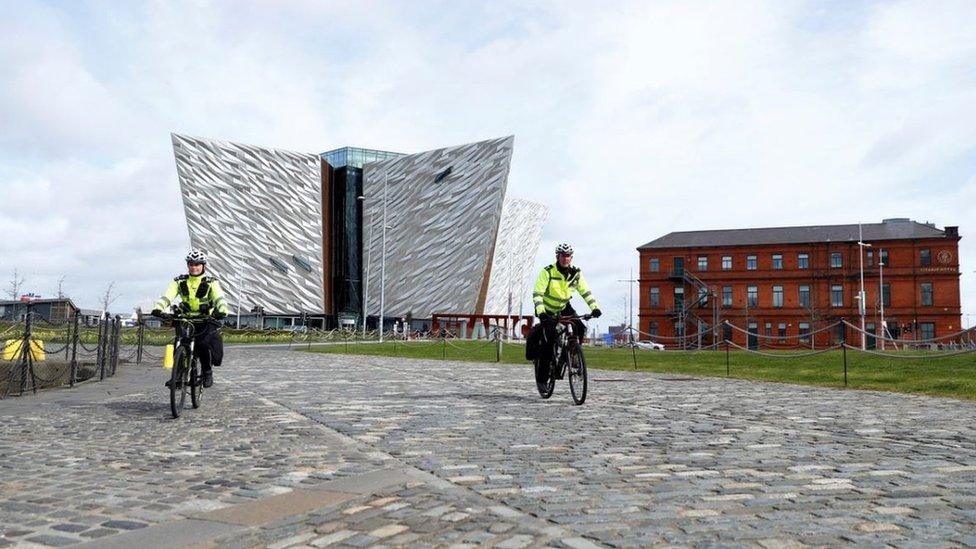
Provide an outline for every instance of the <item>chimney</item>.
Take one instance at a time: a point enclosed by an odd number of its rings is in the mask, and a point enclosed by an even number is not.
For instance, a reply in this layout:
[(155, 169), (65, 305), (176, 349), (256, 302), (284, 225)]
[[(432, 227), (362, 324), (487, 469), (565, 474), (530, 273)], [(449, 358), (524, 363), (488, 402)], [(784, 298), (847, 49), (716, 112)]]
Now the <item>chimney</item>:
[(958, 226), (946, 226), (944, 230), (946, 238), (959, 238)]

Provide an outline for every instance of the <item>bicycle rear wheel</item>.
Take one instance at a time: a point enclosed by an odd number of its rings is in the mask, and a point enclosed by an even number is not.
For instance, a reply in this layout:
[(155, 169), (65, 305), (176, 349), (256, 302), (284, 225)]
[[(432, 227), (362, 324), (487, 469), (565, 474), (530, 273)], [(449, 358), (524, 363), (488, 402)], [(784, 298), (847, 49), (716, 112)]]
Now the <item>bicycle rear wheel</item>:
[(568, 350), (568, 357), (569, 361), (568, 370), (571, 393), (575, 405), (580, 405), (584, 403), (587, 392), (587, 374), (585, 362), (582, 349), (578, 342), (574, 342)]
[(170, 387), (170, 397), (171, 411), (174, 418), (178, 418), (183, 410), (188, 389), (190, 363), (188, 353), (185, 347), (181, 346), (176, 349), (174, 355), (173, 366)]
[(203, 381), (199, 366), (198, 358), (193, 358), (191, 363), (190, 374), (191, 402), (194, 409), (199, 408), (202, 399), (203, 389)]
[(553, 393), (555, 383), (555, 379), (551, 372), (551, 369), (547, 366), (540, 365), (538, 358), (534, 360), (535, 374), (538, 392), (543, 399), (548, 399)]

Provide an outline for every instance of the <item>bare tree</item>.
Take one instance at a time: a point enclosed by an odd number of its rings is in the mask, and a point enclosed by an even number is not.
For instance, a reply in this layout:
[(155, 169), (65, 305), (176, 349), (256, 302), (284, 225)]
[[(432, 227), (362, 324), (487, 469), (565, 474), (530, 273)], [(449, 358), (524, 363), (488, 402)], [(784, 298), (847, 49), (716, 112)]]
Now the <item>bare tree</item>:
[(12, 301), (19, 298), (22, 286), (26, 280), (20, 275), (16, 267), (13, 272), (12, 278), (8, 286), (7, 293)]
[(64, 299), (65, 295), (64, 294), (63, 287), (64, 281), (66, 277), (63, 275), (59, 278), (58, 283), (58, 287), (57, 291), (58, 299)]
[(102, 317), (104, 317), (108, 310), (108, 308), (121, 294), (114, 291), (115, 281), (111, 281), (108, 286), (102, 298)]

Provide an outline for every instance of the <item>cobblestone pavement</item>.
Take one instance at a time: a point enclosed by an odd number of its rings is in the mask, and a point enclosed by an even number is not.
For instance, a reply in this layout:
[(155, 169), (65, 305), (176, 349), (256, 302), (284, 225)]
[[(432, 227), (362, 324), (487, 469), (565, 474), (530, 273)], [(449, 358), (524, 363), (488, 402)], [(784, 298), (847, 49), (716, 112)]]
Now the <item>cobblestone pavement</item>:
[(109, 381), (0, 402), (0, 546), (58, 546), (87, 542), (94, 546), (250, 546), (493, 545), (498, 547), (683, 546), (976, 546), (976, 403), (892, 394), (625, 372), (593, 371), (587, 404), (573, 407), (565, 380), (548, 402), (538, 398), (528, 367), (284, 352), (280, 349), (231, 349), (200, 409), (169, 419), (164, 370), (130, 367)]

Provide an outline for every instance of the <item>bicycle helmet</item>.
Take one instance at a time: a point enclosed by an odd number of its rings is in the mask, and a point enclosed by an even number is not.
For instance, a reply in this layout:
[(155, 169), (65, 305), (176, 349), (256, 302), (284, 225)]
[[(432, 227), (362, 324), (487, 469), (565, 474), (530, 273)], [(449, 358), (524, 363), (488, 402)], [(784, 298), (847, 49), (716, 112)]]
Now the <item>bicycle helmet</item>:
[(207, 264), (207, 258), (206, 253), (201, 250), (193, 249), (186, 255), (185, 259), (187, 263), (194, 263)]
[(573, 255), (573, 249), (571, 245), (567, 243), (560, 243), (555, 249), (555, 253), (558, 254), (569, 255)]

